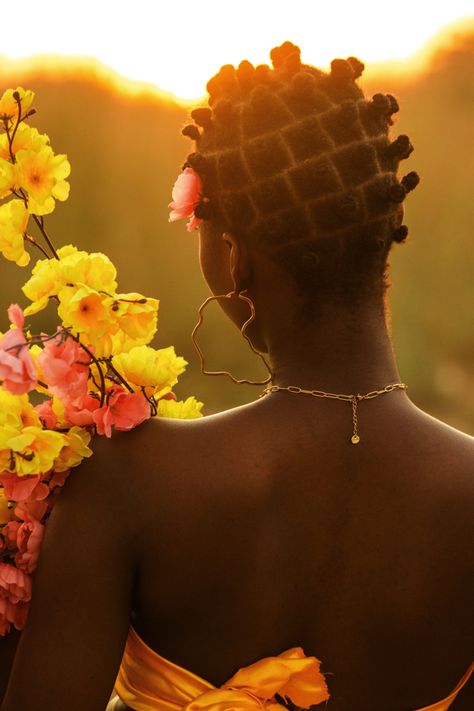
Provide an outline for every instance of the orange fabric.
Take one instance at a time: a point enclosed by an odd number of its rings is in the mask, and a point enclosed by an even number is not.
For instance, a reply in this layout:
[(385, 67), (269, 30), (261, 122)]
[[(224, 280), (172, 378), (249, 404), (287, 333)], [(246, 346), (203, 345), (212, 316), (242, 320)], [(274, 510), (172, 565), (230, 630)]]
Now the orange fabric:
[(467, 682), (471, 676), (474, 670), (474, 663), (471, 664), (452, 692), (445, 698), (428, 706), (415, 710), (416, 711), (447, 711), (457, 695), (462, 688)]
[[(323, 674), (319, 670), (320, 662), (314, 656), (306, 657), (301, 647), (289, 649), (277, 656), (266, 657), (237, 671), (222, 687), (216, 688), (209, 682), (161, 656), (147, 645), (131, 626), (116, 682), (115, 689), (122, 701), (136, 711), (225, 711), (225, 709), (257, 711), (283, 711), (283, 707), (274, 699), (275, 694), (289, 698), (296, 705), (304, 708), (318, 704), (330, 698)], [(446, 711), (474, 671), (473, 662), (453, 691), (445, 698), (433, 704), (413, 711)]]

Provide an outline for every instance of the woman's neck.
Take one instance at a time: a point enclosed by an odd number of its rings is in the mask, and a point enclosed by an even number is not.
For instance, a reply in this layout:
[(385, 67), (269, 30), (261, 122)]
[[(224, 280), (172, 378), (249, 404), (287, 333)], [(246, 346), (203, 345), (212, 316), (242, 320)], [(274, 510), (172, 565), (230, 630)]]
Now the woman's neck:
[(268, 329), (265, 338), (268, 349), (268, 358), (273, 374), (273, 384), (282, 386), (293, 385), (332, 392), (345, 393), (362, 393), (381, 388), (390, 383), (401, 382), (384, 309), (373, 308), (360, 310), (354, 314), (340, 308), (330, 308), (308, 327), (295, 329), (292, 321), (285, 323), (274, 321), (274, 327)]

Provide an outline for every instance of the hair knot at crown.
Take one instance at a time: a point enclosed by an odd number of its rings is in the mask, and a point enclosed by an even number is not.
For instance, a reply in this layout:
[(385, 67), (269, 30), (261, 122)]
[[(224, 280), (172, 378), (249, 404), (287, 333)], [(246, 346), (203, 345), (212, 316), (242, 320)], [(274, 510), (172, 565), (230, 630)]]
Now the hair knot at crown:
[(270, 57), (275, 70), (288, 69), (297, 70), (301, 64), (300, 55), (301, 51), (299, 47), (288, 41), (286, 41), (278, 47), (273, 48), (270, 53)]
[(255, 69), (253, 65), (247, 60), (243, 60), (239, 65), (237, 69), (236, 75), (242, 89), (245, 90), (249, 90), (253, 86), (254, 82)]
[(338, 58), (331, 61), (331, 70), (330, 75), (331, 79), (339, 83), (347, 83), (351, 81), (355, 78), (352, 64), (347, 60)]
[(354, 56), (350, 56), (347, 60), (351, 67), (352, 67), (354, 80), (355, 79), (359, 78), (362, 74), (365, 68), (364, 63)]

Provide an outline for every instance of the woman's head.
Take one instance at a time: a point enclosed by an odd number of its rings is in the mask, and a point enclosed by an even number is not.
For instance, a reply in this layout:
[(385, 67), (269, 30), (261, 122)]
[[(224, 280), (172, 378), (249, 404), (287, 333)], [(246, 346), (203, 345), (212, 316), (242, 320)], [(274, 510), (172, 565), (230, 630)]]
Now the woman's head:
[[(201, 232), (205, 255), (204, 271), (215, 271), (227, 247), (221, 243), (223, 234), (262, 264), (267, 260), (289, 276), (310, 312), (325, 299), (351, 304), (382, 296), (387, 287), (386, 262), (392, 242), (406, 239), (407, 229), (401, 224), (403, 212), (401, 204), (407, 192), (418, 184), (418, 176), (413, 171), (399, 181), (396, 176), (400, 160), (407, 158), (413, 149), (407, 136), (400, 136), (391, 143), (387, 134), (398, 105), (394, 96), (378, 94), (368, 101), (356, 81), (365, 66), (355, 57), (333, 60), (329, 74), (300, 62), (300, 49), (288, 42), (270, 51), (273, 69), (265, 65), (254, 67), (244, 60), (237, 69), (227, 64), (208, 83), (209, 107), (195, 109), (191, 114), (194, 122), (182, 131), (196, 142), (196, 149), (186, 159), (185, 167), (191, 167), (202, 180), (202, 197), (195, 210), (195, 216), (202, 219)], [(207, 280), (218, 289), (218, 273)], [(211, 254), (214, 242), (216, 253), (214, 263)]]

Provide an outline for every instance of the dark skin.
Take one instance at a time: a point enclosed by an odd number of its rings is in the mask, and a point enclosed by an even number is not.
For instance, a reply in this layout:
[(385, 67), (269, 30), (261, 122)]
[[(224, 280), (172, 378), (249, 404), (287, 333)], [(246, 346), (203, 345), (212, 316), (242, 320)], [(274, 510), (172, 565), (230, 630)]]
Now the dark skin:
[[(22, 637), (2, 711), (104, 711), (112, 689), (130, 622), (155, 651), (218, 686), (239, 668), (297, 645), (321, 660), (331, 694), (327, 708), (336, 711), (398, 711), (420, 708), (448, 695), (472, 661), (472, 569), (468, 542), (473, 540), (474, 439), (422, 412), (400, 389), (359, 405), (361, 444), (351, 445), (351, 409), (347, 403), (278, 392), (239, 408), (194, 421), (154, 420), (108, 441), (97, 437), (94, 457), (70, 477), (52, 515), (38, 568), (30, 619)], [(202, 270), (214, 294), (247, 288), (259, 317), (251, 332), (254, 345), (267, 351), (277, 385), (293, 384), (341, 393), (363, 393), (400, 380), (381, 301), (362, 306), (356, 314), (341, 306), (323, 304), (317, 322), (301, 324), (301, 298), (283, 271), (228, 233), (219, 240), (204, 228), (199, 241)], [(458, 711), (473, 709), (472, 680), (450, 708)], [(240, 328), (249, 312), (235, 300), (224, 304), (229, 315)]]

